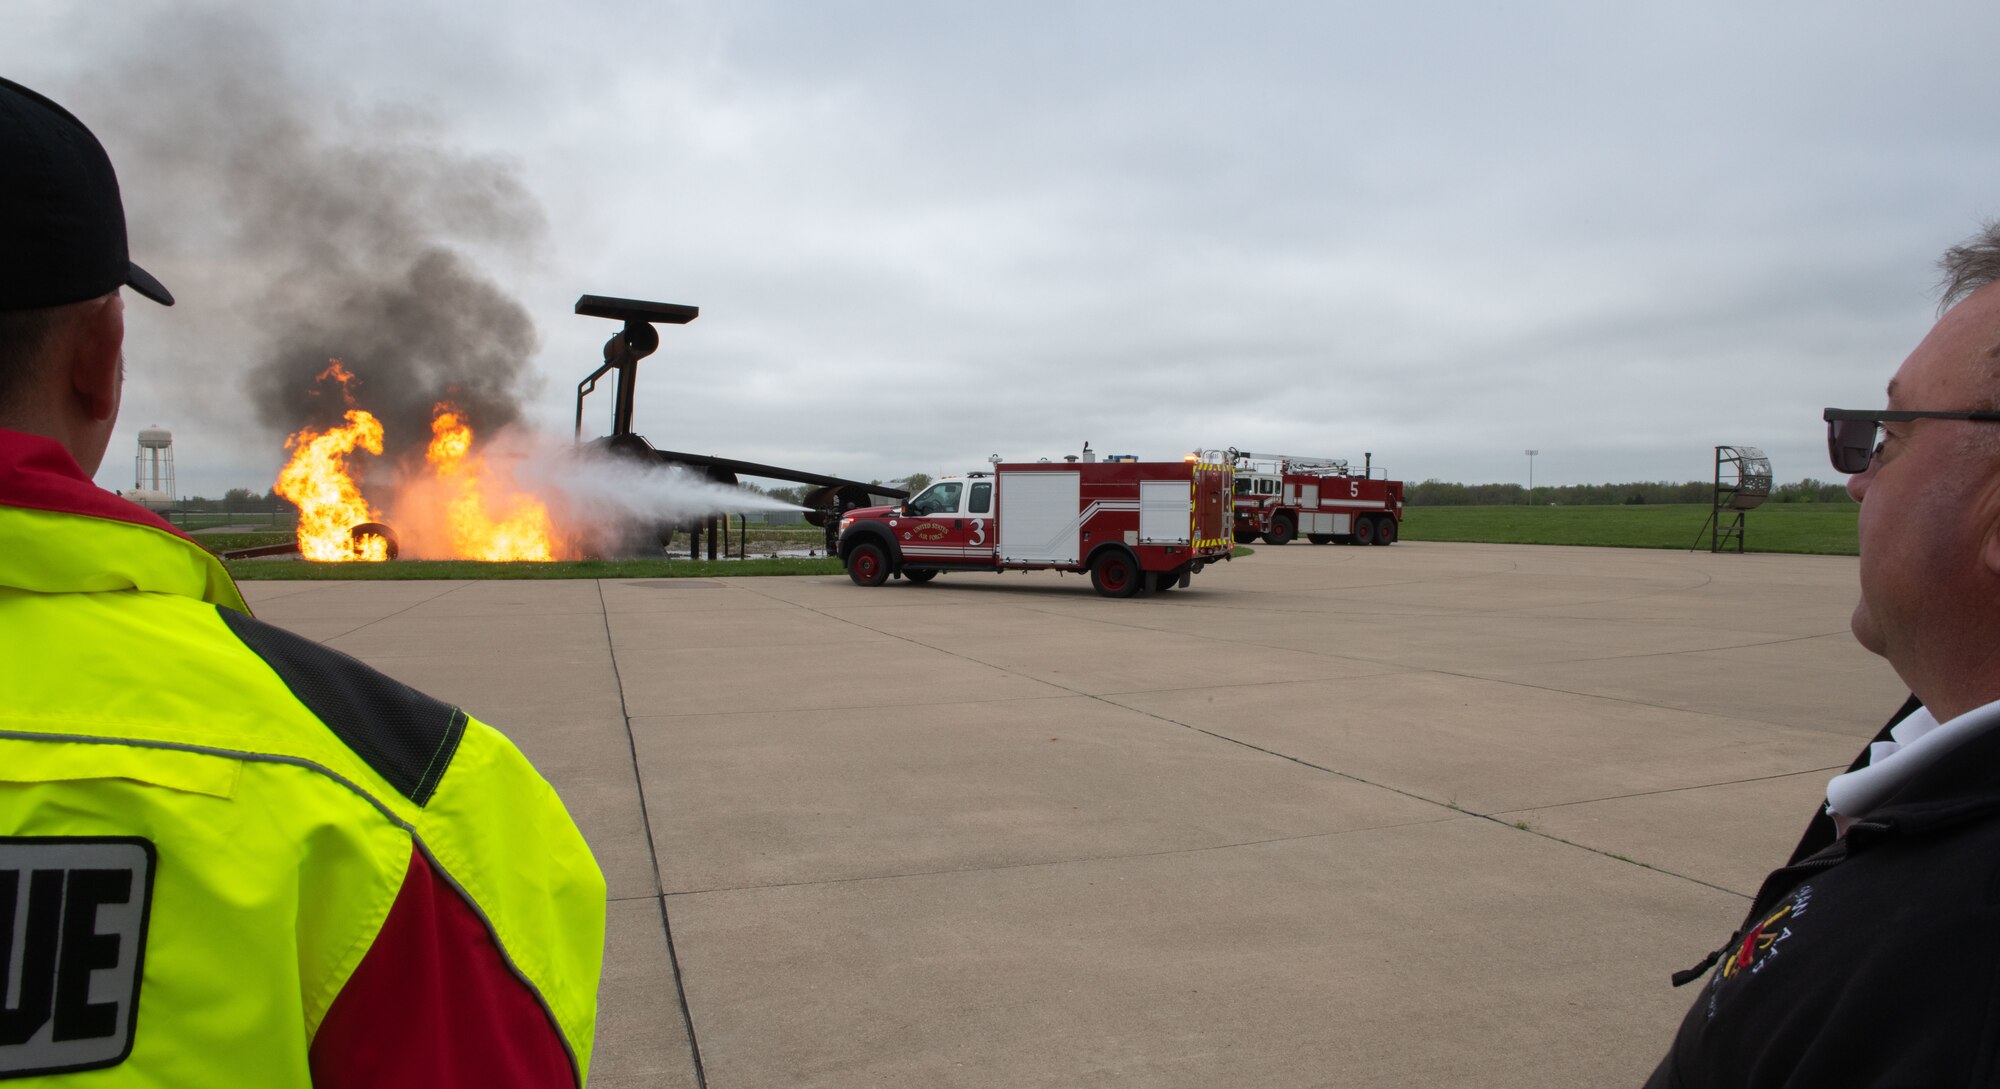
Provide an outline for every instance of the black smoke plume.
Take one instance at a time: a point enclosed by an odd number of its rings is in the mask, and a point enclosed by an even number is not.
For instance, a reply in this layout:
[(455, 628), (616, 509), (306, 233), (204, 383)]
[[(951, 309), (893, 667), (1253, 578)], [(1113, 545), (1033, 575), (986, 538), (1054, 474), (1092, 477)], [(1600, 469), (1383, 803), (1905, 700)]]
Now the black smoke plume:
[(536, 345), (536, 329), (524, 310), (447, 248), (435, 245), (369, 277), (353, 276), (333, 285), (340, 292), (320, 307), (301, 300), (283, 322), (265, 324), (271, 342), (246, 383), (262, 422), (287, 434), (301, 426), (323, 428), (338, 421), (345, 406), (336, 389), (314, 380), (338, 357), (355, 377), (350, 390), (356, 405), (374, 413), (384, 424), (386, 457), (421, 448), (430, 440), (430, 423), (436, 403), (451, 400), (478, 435), (489, 435), (520, 418), (520, 390), (527, 360)]
[[(90, 93), (96, 126), (115, 129), (115, 153), (134, 222), (150, 225), (146, 262), (188, 303), (176, 318), (226, 320), (249, 360), (199, 360), (204, 396), (215, 397), (226, 382), (247, 394), (256, 419), (277, 436), (337, 422), (344, 406), (336, 388), (316, 389), (315, 380), (337, 358), (355, 375), (354, 400), (384, 422), (386, 459), (399, 459), (427, 444), (433, 404), (450, 399), (478, 434), (489, 435), (520, 418), (539, 338), (530, 315), (484, 271), (494, 257), (520, 257), (542, 237), (545, 217), (508, 162), (455, 149), (438, 121), (405, 104), (359, 106), (340, 87), (301, 78), (254, 8), (237, 5), (204, 11), (179, 9), (141, 29), (100, 71), (112, 75), (109, 93)], [(157, 264), (181, 271), (178, 282)]]

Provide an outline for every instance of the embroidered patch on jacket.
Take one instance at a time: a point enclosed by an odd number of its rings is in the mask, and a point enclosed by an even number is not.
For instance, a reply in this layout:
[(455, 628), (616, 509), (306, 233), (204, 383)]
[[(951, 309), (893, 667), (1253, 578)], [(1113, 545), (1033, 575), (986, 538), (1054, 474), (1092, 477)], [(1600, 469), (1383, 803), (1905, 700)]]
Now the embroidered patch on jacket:
[(0, 837), (0, 995), (0, 1079), (86, 1070), (116, 1065), (129, 1055), (134, 1039), (156, 856), (153, 843), (137, 837)]
[(1707, 1014), (1712, 1018), (1717, 1013), (1719, 995), (1729, 986), (1766, 971), (1784, 954), (1786, 944), (1794, 938), (1793, 924), (1807, 914), (1814, 892), (1813, 885), (1801, 886), (1746, 932), (1733, 950), (1723, 957), (1711, 978)]

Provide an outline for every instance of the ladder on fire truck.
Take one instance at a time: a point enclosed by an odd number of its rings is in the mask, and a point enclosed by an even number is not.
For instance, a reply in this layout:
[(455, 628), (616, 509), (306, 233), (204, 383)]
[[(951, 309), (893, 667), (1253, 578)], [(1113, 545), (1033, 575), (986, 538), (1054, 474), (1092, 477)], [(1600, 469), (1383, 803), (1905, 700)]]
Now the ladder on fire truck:
[(1238, 467), (1244, 460), (1273, 461), (1282, 463), (1291, 471), (1301, 475), (1322, 476), (1351, 476), (1350, 463), (1344, 459), (1284, 454), (1258, 453), (1238, 451), (1236, 455)]

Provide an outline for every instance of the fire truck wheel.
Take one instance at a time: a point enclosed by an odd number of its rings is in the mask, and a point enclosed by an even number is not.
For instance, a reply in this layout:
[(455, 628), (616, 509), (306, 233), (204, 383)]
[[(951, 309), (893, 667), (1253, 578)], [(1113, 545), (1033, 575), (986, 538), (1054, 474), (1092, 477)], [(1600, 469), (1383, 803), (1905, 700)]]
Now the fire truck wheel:
[(916, 584), (924, 584), (933, 580), (939, 573), (934, 570), (906, 570), (902, 573), (905, 579)]
[(1384, 517), (1376, 521), (1375, 529), (1374, 544), (1384, 546), (1393, 544), (1397, 538), (1397, 526), (1393, 519)]
[(860, 544), (854, 548), (847, 558), (847, 571), (852, 581), (861, 586), (879, 586), (887, 580), (889, 571), (885, 555), (879, 546), (872, 544)]
[(1324, 545), (1333, 541), (1334, 537), (1330, 534), (1308, 534), (1308, 540), (1315, 545)]
[(1375, 543), (1375, 536), (1376, 524), (1372, 519), (1364, 518), (1355, 518), (1352, 527), (1352, 542), (1357, 545), (1369, 545)]
[(1167, 592), (1178, 588), (1183, 574), (1180, 570), (1153, 573), (1150, 577), (1154, 580), (1154, 592)]
[(1118, 549), (1110, 549), (1101, 554), (1091, 566), (1092, 585), (1103, 596), (1119, 598), (1132, 596), (1142, 584), (1143, 574), (1130, 554)]
[(1270, 531), (1263, 535), (1267, 543), (1274, 546), (1284, 545), (1293, 540), (1296, 534), (1295, 524), (1290, 516), (1281, 514), (1272, 518)]

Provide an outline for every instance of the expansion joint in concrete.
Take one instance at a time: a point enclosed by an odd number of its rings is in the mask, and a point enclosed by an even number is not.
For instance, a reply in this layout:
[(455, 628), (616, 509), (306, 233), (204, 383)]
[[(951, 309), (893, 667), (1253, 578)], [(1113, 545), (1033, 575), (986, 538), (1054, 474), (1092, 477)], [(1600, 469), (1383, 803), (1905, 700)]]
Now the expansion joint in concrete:
[(1617, 854), (1535, 830), (1522, 821), (1509, 821), (1499, 816), (1466, 809), (1450, 801), (1443, 801), (1387, 784), (1370, 780), (1211, 730), (1191, 725), (1154, 712), (1145, 711), (1104, 700), (1109, 705), (1126, 709), (1230, 743), (1273, 756), (1321, 772), (1447, 809), (1460, 814), (1538, 836), (1544, 839), (1700, 885), (1746, 899), (1746, 894), (1692, 876), (1667, 870)]
[[(1403, 821), (1299, 834), (1168, 849), (1078, 856), (976, 866), (954, 867), (732, 886), (722, 886), (666, 891), (664, 897), (690, 897), (726, 893), (752, 892), (801, 887), (819, 887), (937, 877), (948, 877), (1190, 855), (1326, 839), (1437, 823), (1458, 818), (1449, 816), (1430, 820)], [(1466, 818), (1477, 814), (1459, 813)]]
[[(1180, 721), (1159, 713), (1116, 702), (1107, 694), (1084, 692), (1047, 679), (1036, 678), (1043, 683), (1127, 712), (1135, 713), (1330, 775), (1501, 826), (1535, 835), (1547, 840), (1742, 898), (1749, 899), (1743, 893), (1696, 877), (1667, 870), (1617, 854), (1535, 830), (1520, 821), (1510, 821), (1494, 815), (1467, 810), (1447, 800), (1443, 801), (1385, 783), (1378, 782), (1215, 731)], [(811, 612), (861, 629), (1004, 672), (1012, 672), (967, 654), (880, 629), (809, 606), (800, 606)], [(1415, 671), (1487, 682), (1553, 691), (1564, 691), (1522, 681), (1437, 669)], [(1583, 693), (1563, 692), (1616, 703), (1651, 707), (1657, 705), (1614, 697)], [(1160, 630), (1115, 622), (1104, 622), (1112, 625), (1154, 631)], [(690, 895), (692, 890), (666, 895)], [(923, 876), (914, 874), (885, 876)]]
[(403, 608), (369, 620), (345, 631), (318, 640), (321, 644), (330, 646), (337, 640), (342, 639), (374, 626), (408, 613), (467, 586), (468, 582), (461, 582), (436, 593), (413, 602)]
[(677, 999), (691, 1058), (695, 1083), (698, 1089), (706, 1089), (705, 1069), (678, 959), (665, 893), (660, 880), (656, 843), (645, 788), (644, 778), (640, 773), (634, 732), (617, 659), (616, 644), (611, 632), (608, 607), (604, 601), (602, 581), (596, 581), (596, 587), (606, 640), (606, 648), (620, 702), (620, 714), (625, 730), (648, 855), (648, 867), (654, 889), (650, 897), (657, 905)]

